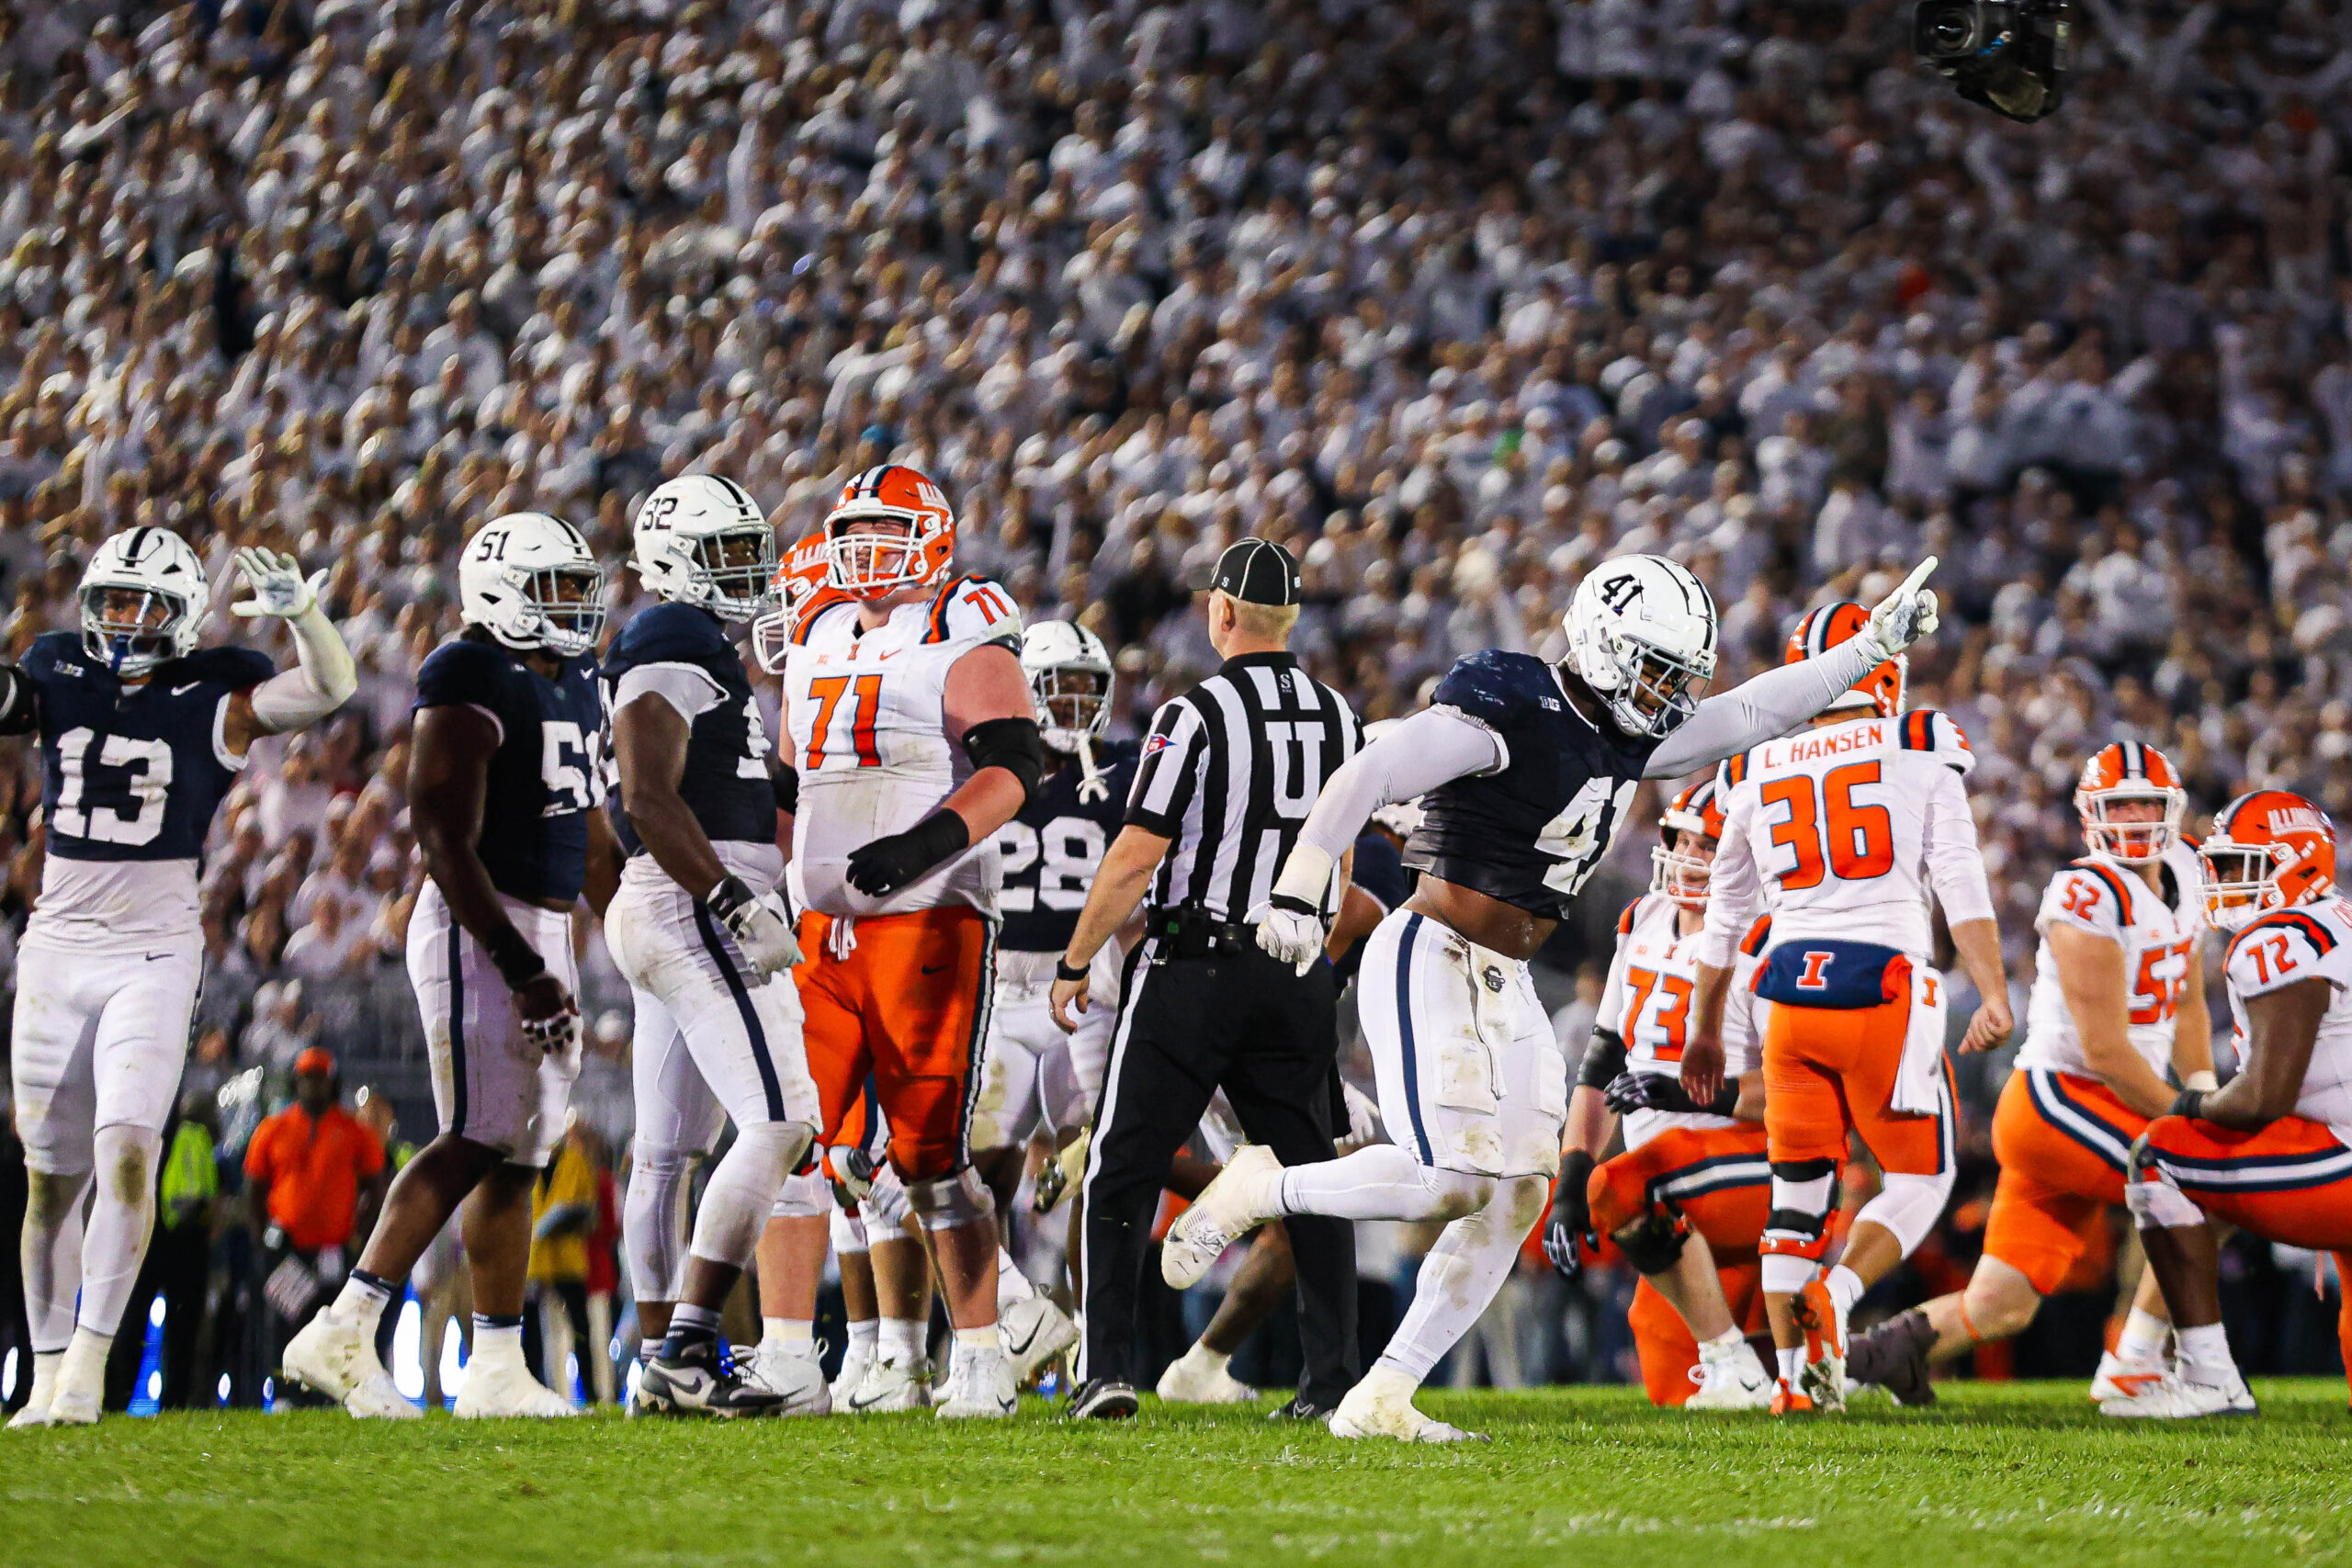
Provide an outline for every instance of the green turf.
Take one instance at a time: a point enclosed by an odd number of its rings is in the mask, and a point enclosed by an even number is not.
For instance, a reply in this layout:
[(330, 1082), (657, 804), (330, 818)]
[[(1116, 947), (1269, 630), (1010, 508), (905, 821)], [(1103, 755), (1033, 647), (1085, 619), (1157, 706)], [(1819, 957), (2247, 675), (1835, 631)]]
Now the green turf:
[(0, 1433), (0, 1562), (69, 1568), (83, 1564), (662, 1564), (1271, 1562), (1610, 1564), (1769, 1568), (1781, 1563), (1954, 1568), (1960, 1563), (2352, 1564), (2352, 1430), (2341, 1381), (2262, 1383), (2259, 1420), (2132, 1427), (2098, 1417), (2075, 1385), (1954, 1385), (1935, 1412), (1900, 1413), (1880, 1403), (1805, 1425), (1654, 1413), (1627, 1389), (1425, 1397), (1431, 1412), (1493, 1434), (1492, 1445), (1442, 1449), (1334, 1441), (1319, 1430), (1269, 1425), (1257, 1410), (1165, 1412), (1151, 1401), (1138, 1423), (1071, 1428), (1032, 1401), (1013, 1425), (954, 1427), (915, 1416), (729, 1426), (591, 1419), (559, 1425), (355, 1424), (337, 1412), (116, 1419), (77, 1433)]

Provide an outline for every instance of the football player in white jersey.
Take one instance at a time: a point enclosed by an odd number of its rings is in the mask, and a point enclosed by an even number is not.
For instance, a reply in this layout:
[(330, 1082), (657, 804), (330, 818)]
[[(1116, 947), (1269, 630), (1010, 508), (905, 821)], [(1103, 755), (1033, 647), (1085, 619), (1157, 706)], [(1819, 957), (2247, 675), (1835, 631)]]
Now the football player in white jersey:
[[(604, 928), (616, 963), (631, 985), (636, 1023), (632, 1059), (637, 1129), (624, 1230), (644, 1336), (665, 1340), (645, 1361), (636, 1404), (654, 1412), (729, 1416), (823, 1414), (831, 1405), (811, 1340), (797, 1357), (763, 1355), (755, 1380), (746, 1360), (727, 1366), (718, 1355), (718, 1312), (750, 1258), (781, 1190), (811, 1145), (819, 1110), (801, 1041), (801, 1009), (787, 970), (800, 956), (779, 892), (785, 860), (775, 840), (780, 800), (768, 761), (773, 750), (729, 626), (766, 610), (776, 547), (763, 512), (738, 484), (695, 474), (663, 483), (646, 499), (636, 519), (633, 566), (661, 603), (636, 615), (615, 640), (603, 665), (620, 806), (616, 826), (628, 858)], [(723, 1115), (736, 1137), (704, 1188), (690, 1248), (681, 1230), (681, 1196), (689, 1164), (712, 1147)]]
[[(1904, 662), (1886, 660), (1816, 715), (1811, 728), (1726, 759), (1723, 848), (1713, 865), (1682, 1082), (1693, 1100), (1710, 1100), (1723, 1087), (1724, 1012), (1738, 943), (1762, 911), (1773, 916), (1754, 994), (1770, 1003), (1761, 1034), (1773, 1215), (1762, 1242), (1762, 1284), (1781, 1362), (1772, 1411), (1788, 1416), (1844, 1407), (1845, 1316), (1867, 1287), (1916, 1249), (1941, 1213), (1953, 1179), (1953, 1099), (1944, 1051), (1944, 982), (1932, 964), (1928, 892), (1943, 906), (1953, 942), (1981, 998), (1962, 1047), (1984, 1050), (2006, 1038), (2011, 1026), (1997, 927), (1963, 780), (1975, 761), (1956, 724), (1933, 709), (1904, 710)], [(1839, 1261), (1820, 1278), (1841, 1164), (1857, 1132), (1883, 1173), (1883, 1190), (1860, 1211)], [(1841, 602), (1813, 610), (1792, 634), (1786, 656), (1792, 664), (1868, 635), (1869, 612)]]
[(11, 1057), (16, 1125), (25, 1146), (29, 1184), (20, 1257), (34, 1357), (31, 1394), (10, 1426), (88, 1425), (100, 1416), (105, 1364), (152, 1233), (160, 1134), (176, 1096), (204, 959), (198, 895), (198, 861), (209, 822), (257, 737), (299, 729), (331, 713), (356, 689), (355, 663), (318, 598), (324, 574), (306, 580), (294, 558), (254, 547), (238, 551), (236, 564), (251, 593), (232, 613), (282, 620), (291, 632), (299, 663), (284, 672), (255, 650), (198, 647), (211, 593), (197, 555), (175, 534), (143, 525), (106, 539), (93, 556), (79, 590), (80, 631), (38, 637), (19, 665), (0, 664), (0, 734), (36, 736), (42, 761), (45, 854), (40, 891), (19, 949)]
[[(2021, 1332), (2104, 1232), (2109, 1207), (2124, 1201), (2124, 1170), (2131, 1142), (2174, 1101), (2168, 1069), (2191, 1089), (2215, 1089), (2200, 951), (2205, 908), (2197, 853), (2179, 833), (2188, 795), (2163, 753), (2135, 741), (2109, 744), (2086, 761), (2075, 798), (2089, 852), (2053, 876), (2037, 916), (2041, 939), (2023, 1043), (1994, 1117), (1992, 1144), (1999, 1172), (1980, 1259), (1967, 1288), (1903, 1314), (1854, 1340), (1848, 1369), (1855, 1382), (1881, 1383), (1907, 1404), (1932, 1401), (1926, 1366)], [(2169, 1333), (2153, 1273), (2145, 1273), (2119, 1345), (2104, 1355), (2090, 1394), (2103, 1401), (2162, 1379)]]
[[(2234, 1364), (2220, 1314), (2218, 1239), (2207, 1218), (2233, 1224), (2273, 1243), (2333, 1253), (2342, 1280), (2352, 1271), (2352, 906), (2335, 890), (2336, 850), (2333, 822), (2312, 803), (2284, 791), (2259, 790), (2224, 807), (2200, 851), (2208, 920), (2230, 939), (2224, 968), (2242, 1070), (2222, 1089), (2186, 1088), (2131, 1147), (2128, 1202), (2175, 1327), (2177, 1363), (2172, 1374), (2102, 1403), (2102, 1414), (2128, 1417), (2181, 1418), (2256, 1413), (2256, 1404)], [(2352, 1292), (2346, 1292), (2337, 1324), (2347, 1375), (2352, 1377)]]
[[(955, 520), (940, 490), (916, 469), (886, 464), (852, 478), (825, 522), (829, 587), (796, 615), (779, 661), (797, 793), (792, 828), (795, 874), (807, 904), (799, 938), (808, 960), (796, 970), (829, 1147), (869, 1076), (889, 1126), (888, 1158), (933, 1245), (956, 1348), (938, 1412), (950, 1417), (1010, 1416), (1017, 1396), (997, 1329), (998, 1235), (990, 1196), (970, 1165), (969, 1130), (994, 987), (999, 874), (992, 836), (1036, 795), (1045, 754), (1018, 651), (1021, 616), (1007, 590), (985, 580), (952, 574)], [(869, 1377), (920, 1387), (921, 1344), (885, 1344)]]

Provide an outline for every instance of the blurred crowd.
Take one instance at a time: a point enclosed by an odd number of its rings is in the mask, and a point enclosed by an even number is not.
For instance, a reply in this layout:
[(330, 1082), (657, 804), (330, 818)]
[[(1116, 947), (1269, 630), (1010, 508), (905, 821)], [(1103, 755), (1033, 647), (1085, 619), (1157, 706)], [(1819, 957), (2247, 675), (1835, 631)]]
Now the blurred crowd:
[[(528, 508), (574, 518), (617, 563), (637, 497), (690, 468), (739, 479), (793, 538), (813, 526), (848, 471), (890, 457), (938, 477), (960, 513), (959, 563), (1005, 579), (1029, 613), (1085, 620), (1118, 651), (1122, 726), (1215, 662), (1180, 582), (1240, 532), (1284, 538), (1306, 563), (1305, 653), (1373, 718), (1410, 710), (1454, 657), (1494, 644), (1555, 655), (1568, 590), (1604, 554), (1649, 548), (1688, 562), (1724, 615), (1724, 685), (1779, 658), (1786, 626), (1823, 596), (1871, 598), (1927, 553), (1955, 614), (1911, 662), (1911, 702), (1951, 711), (1982, 759), (1973, 784), (2015, 969), (2030, 974), (2032, 913), (2051, 869), (2079, 845), (2068, 793), (2084, 756), (2117, 735), (2165, 748), (2205, 812), (2260, 784), (2352, 812), (2352, 7), (2086, 0), (2068, 111), (2027, 129), (1968, 107), (1907, 55), (1907, 8), (1889, 0), (0, 0), (0, 581), (6, 651), (74, 620), (77, 563), (104, 535), (142, 522), (178, 529), (223, 578), (234, 547), (266, 543), (323, 570), (364, 684), (336, 722), (260, 751), (220, 818), (204, 886), (213, 969), (199, 1073), (285, 1072), (323, 1028), (339, 1046), (414, 1030), (398, 968), (418, 870), (402, 806), (406, 709), (418, 660), (454, 626), (455, 548), (487, 516)], [(34, 889), (32, 761), (0, 755), (7, 909)], [(1604, 896), (1551, 956), (1565, 996), (1616, 907)], [(1646, 841), (1625, 834), (1613, 886), (1646, 875)], [(616, 572), (616, 622), (639, 592)]]

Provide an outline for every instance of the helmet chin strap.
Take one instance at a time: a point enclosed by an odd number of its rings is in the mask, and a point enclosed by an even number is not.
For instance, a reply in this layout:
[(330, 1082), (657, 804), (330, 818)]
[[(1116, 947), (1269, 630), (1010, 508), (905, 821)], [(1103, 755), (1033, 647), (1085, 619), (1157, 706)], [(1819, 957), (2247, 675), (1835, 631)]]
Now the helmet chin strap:
[(1107, 780), (1099, 770), (1093, 753), (1091, 736), (1081, 731), (1077, 738), (1077, 754), (1081, 771), (1081, 779), (1077, 791), (1080, 802), (1107, 799), (1110, 793)]

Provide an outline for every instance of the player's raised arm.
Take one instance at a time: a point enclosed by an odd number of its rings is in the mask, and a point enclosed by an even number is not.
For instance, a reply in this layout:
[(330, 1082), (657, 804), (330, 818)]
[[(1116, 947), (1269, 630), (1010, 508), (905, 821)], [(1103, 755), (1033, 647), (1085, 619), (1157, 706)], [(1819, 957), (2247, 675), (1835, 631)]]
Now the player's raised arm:
[(286, 733), (305, 728), (338, 709), (357, 689), (356, 664), (341, 635), (325, 612), (320, 594), (327, 576), (323, 570), (306, 580), (296, 558), (260, 547), (239, 549), (235, 561), (252, 596), (232, 605), (232, 613), (242, 617), (266, 617), (286, 621), (296, 645), (297, 665), (231, 697), (222, 734), (231, 755), (243, 756), (257, 735)]
[(1915, 569), (1903, 583), (1874, 608), (1863, 631), (1804, 661), (1768, 671), (1726, 693), (1700, 702), (1691, 716), (1661, 743), (1647, 762), (1646, 778), (1676, 778), (1784, 734), (1816, 715), (1873, 667), (1897, 656), (1939, 625), (1936, 597), (1921, 585), (1939, 563), (1932, 556)]

